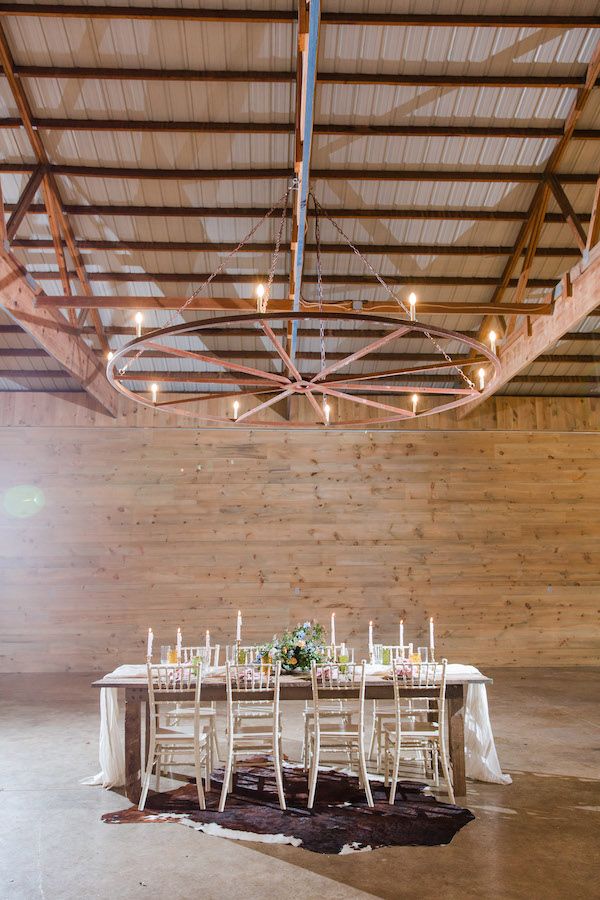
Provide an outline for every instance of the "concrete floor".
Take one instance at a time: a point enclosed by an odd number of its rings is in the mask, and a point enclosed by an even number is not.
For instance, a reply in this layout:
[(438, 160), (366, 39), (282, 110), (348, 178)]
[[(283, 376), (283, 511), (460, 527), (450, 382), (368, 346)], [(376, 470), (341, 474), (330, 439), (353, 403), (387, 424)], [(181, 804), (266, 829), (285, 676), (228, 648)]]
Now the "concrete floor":
[[(471, 783), (466, 804), (477, 816), (447, 847), (387, 849), (341, 857), (321, 856), (290, 847), (246, 844), (207, 836), (176, 825), (103, 825), (100, 814), (128, 805), (119, 794), (77, 784), (79, 779), (97, 771), (98, 695), (87, 676), (0, 676), (0, 897), (57, 900), (80, 898), (201, 898), (208, 900), (236, 897), (246, 900), (276, 896), (291, 900), (416, 897), (491, 900), (543, 898), (549, 900), (573, 894), (580, 900), (599, 896), (600, 780), (600, 670), (512, 670), (489, 672), (496, 680), (489, 692), (492, 719), (501, 763), (515, 778), (511, 787)], [(298, 753), (295, 740), (285, 749)]]

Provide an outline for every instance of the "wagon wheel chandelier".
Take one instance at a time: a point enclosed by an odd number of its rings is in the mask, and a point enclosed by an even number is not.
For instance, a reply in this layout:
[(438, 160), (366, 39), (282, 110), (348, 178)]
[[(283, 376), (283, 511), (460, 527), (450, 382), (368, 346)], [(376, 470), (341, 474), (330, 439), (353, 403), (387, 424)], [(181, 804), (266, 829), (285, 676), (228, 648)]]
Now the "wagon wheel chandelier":
[[(141, 315), (136, 316), (137, 337), (109, 355), (106, 372), (109, 380), (119, 393), (147, 407), (224, 426), (347, 428), (405, 421), (444, 412), (467, 404), (498, 380), (502, 369), (495, 351), (495, 334), (490, 333), (490, 347), (464, 334), (423, 323), (417, 320), (415, 294), (409, 295), (408, 304), (396, 294), (311, 193), (315, 218), (317, 303), (301, 300), (301, 309), (293, 311), (269, 308), (270, 295), (279, 256), (290, 194), (296, 185), (292, 183), (284, 194), (170, 318), (166, 327), (141, 334)], [(176, 321), (251, 238), (261, 226), (281, 205), (281, 215), (266, 285), (257, 285), (257, 312), (180, 322)], [(345, 303), (329, 304), (325, 310), (322, 285), (320, 219), (325, 217), (398, 306), (400, 316), (351, 311)], [(429, 341), (437, 353), (428, 364), (343, 375), (345, 368), (409, 335)], [(233, 335), (246, 325), (271, 350), (264, 368), (254, 368), (227, 357), (227, 352), (209, 350), (211, 336), (217, 328), (220, 336)], [(317, 373), (304, 374), (286, 346), (286, 335), (297, 330), (299, 322), (317, 320), (321, 363)], [(193, 370), (155, 371), (155, 383), (139, 382), (134, 366), (147, 350), (171, 360), (185, 360), (196, 364)], [(373, 324), (378, 327), (377, 338), (350, 353), (327, 360), (326, 338), (364, 340)], [(307, 401), (294, 421), (271, 420), (265, 411), (279, 402), (296, 396)], [(219, 391), (187, 392), (173, 400), (159, 393), (160, 381), (201, 384), (219, 384)], [(454, 382), (433, 386), (422, 385), (423, 375), (443, 369)], [(466, 347), (470, 355), (456, 362), (445, 348), (446, 343)], [(481, 364), (474, 383), (462, 368)], [(206, 408), (208, 401), (222, 401), (218, 414)], [(125, 382), (144, 384), (140, 391), (126, 386)], [(226, 413), (222, 408), (223, 400), (228, 400)], [(277, 360), (277, 367), (268, 364)]]

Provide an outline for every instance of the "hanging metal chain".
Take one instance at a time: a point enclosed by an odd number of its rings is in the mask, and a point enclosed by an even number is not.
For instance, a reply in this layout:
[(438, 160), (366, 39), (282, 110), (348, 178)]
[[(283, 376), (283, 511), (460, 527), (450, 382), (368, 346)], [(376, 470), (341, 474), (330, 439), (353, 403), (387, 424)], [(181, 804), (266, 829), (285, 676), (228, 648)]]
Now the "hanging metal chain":
[[(387, 292), (399, 305), (406, 314), (410, 317), (410, 313), (403, 301), (389, 286), (378, 272), (374, 268), (365, 256), (352, 242), (339, 225), (327, 212), (319, 203), (311, 192), (315, 208), (321, 211), (322, 215), (331, 223), (339, 234)], [(444, 349), (429, 331), (423, 331), (423, 334), (430, 340), (433, 345), (444, 357), (447, 362), (451, 363), (456, 371), (472, 390), (477, 389), (473, 381), (467, 376), (459, 365), (454, 362), (452, 358)]]
[[(292, 181), (284, 193), (259, 220), (237, 245), (234, 249), (228, 252), (220, 264), (210, 275), (185, 301), (168, 319), (166, 327), (170, 327), (175, 321), (178, 316), (182, 314), (199, 295), (223, 270), (231, 258), (237, 254), (254, 235), (265, 221), (270, 218), (276, 209), (282, 206), (282, 221), (284, 221), (286, 213), (289, 196), (294, 187), (295, 181)], [(136, 353), (119, 371), (119, 375), (124, 375), (131, 366), (135, 362), (143, 355), (146, 349), (142, 347)], [(272, 264), (268, 285), (268, 290), (272, 284), (274, 273), (274, 264)], [(277, 254), (281, 241), (281, 225), (277, 243)]]
[(324, 327), (324, 321), (322, 316), (323, 310), (323, 296), (322, 275), (321, 252), (319, 209), (313, 194), (312, 196), (315, 210), (315, 230), (316, 252), (317, 290), (319, 309), (321, 316), (319, 323), (320, 350), (321, 362), (321, 371), (325, 370), (326, 362), (326, 357)]
[(263, 303), (263, 309), (258, 311), (266, 313), (278, 260), (280, 255), (280, 250), (286, 219), (287, 210), (290, 194), (296, 185), (297, 179), (291, 182), (286, 193), (282, 206), (282, 211), (270, 268)]

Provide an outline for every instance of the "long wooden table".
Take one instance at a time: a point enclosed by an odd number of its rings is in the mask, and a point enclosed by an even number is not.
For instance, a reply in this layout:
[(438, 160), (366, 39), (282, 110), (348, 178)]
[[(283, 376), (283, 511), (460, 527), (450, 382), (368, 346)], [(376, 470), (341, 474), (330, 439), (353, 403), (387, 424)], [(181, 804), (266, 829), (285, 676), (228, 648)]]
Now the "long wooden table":
[[(114, 678), (106, 677), (93, 683), (94, 688), (123, 688), (125, 696), (125, 792), (128, 799), (134, 803), (138, 802), (141, 790), (141, 771), (146, 749), (142, 743), (142, 724), (146, 725), (148, 710), (148, 695), (147, 684), (144, 678)], [(454, 791), (457, 796), (466, 796), (464, 720), (464, 706), (468, 684), (491, 684), (493, 680), (479, 674), (453, 676), (449, 674), (447, 678), (446, 697), (449, 732), (449, 748), (453, 771)], [(312, 699), (311, 681), (292, 676), (283, 676), (281, 682), (281, 700), (301, 702)], [(367, 679), (366, 696), (368, 700), (393, 700), (393, 683), (376, 676)], [(211, 676), (202, 681), (202, 701), (226, 701), (226, 687), (224, 677)], [(413, 690), (404, 687), (400, 693), (405, 697), (437, 696), (437, 688)], [(193, 691), (169, 692), (173, 701), (193, 702)], [(245, 699), (260, 699), (260, 693), (249, 692)], [(351, 699), (348, 690), (339, 693), (341, 698)], [(328, 692), (328, 696), (336, 696), (333, 692)], [(147, 735), (147, 727), (143, 731)]]

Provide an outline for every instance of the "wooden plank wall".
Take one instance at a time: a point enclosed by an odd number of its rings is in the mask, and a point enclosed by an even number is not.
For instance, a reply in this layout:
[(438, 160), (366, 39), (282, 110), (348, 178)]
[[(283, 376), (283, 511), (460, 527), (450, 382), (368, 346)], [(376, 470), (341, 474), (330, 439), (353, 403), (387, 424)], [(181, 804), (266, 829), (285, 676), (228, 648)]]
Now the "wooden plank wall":
[[(99, 671), (142, 660), (147, 626), (153, 626), (157, 643), (172, 642), (180, 624), (186, 641), (201, 640), (207, 626), (222, 643), (232, 637), (237, 607), (244, 612), (244, 638), (258, 640), (308, 615), (327, 621), (332, 610), (337, 612), (338, 633), (364, 653), (368, 620), (373, 618), (377, 639), (394, 640), (400, 615), (405, 619), (407, 640), (424, 641), (427, 616), (436, 617), (440, 649), (452, 660), (487, 665), (597, 665), (600, 642), (600, 435), (592, 431), (570, 432), (573, 407), (563, 409), (563, 426), (552, 431), (519, 430), (528, 402), (493, 411), (513, 424), (503, 429), (381, 432), (248, 431), (133, 427), (125, 418), (105, 428), (88, 410), (86, 422), (70, 423), (82, 410), (66, 402), (50, 416), (30, 394), (29, 415), (17, 409), (22, 400), (6, 398), (0, 426), (0, 495), (19, 483), (35, 485), (44, 492), (45, 506), (31, 518), (15, 519), (0, 506), (0, 671)], [(556, 421), (558, 405), (549, 402), (542, 415)]]

